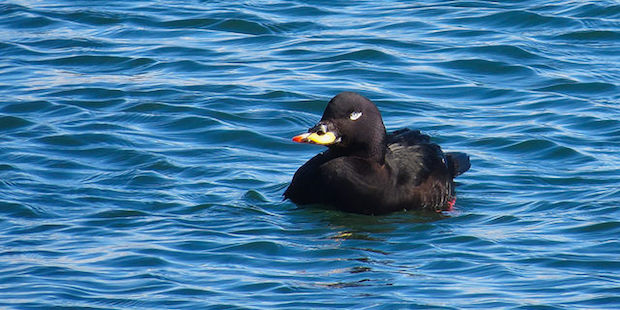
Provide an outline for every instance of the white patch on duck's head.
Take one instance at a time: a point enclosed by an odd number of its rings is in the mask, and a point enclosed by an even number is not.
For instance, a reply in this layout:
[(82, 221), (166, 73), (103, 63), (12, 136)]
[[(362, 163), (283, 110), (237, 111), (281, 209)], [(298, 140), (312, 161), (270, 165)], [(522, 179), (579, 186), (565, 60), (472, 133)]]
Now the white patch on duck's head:
[(351, 113), (349, 117), (352, 121), (354, 121), (358, 119), (362, 116), (362, 112), (359, 112), (355, 111)]

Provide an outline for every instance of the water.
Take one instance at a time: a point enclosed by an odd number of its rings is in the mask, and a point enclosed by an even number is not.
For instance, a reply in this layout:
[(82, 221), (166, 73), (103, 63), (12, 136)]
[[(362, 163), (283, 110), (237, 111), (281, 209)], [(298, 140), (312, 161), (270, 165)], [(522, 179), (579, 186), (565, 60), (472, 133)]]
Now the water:
[[(620, 4), (615, 1), (419, 1), (414, 3), (390, 1), (248, 1), (241, 3), (209, 1), (23, 1), (5, 1), (0, 6), (0, 299), (1, 308), (30, 309), (58, 307), (101, 309), (226, 309), (331, 308), (374, 309), (416, 308), (427, 309), (616, 309), (620, 307)], [(377, 103), (389, 130), (407, 127), (423, 130), (446, 150), (469, 152), (473, 168), (458, 179), (456, 211), (434, 216), (406, 212), (377, 217), (298, 207), (280, 197), (297, 168), (322, 148), (295, 144), (289, 140), (318, 120), (327, 101), (340, 91), (359, 91)]]

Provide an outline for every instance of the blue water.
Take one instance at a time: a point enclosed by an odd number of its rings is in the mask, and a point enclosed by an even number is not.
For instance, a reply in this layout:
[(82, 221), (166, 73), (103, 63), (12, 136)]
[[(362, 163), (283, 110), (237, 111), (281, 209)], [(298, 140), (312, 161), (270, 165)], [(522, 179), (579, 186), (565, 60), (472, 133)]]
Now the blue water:
[[(99, 309), (301, 309), (320, 308), (383, 309), (620, 309), (620, 4), (616, 1), (242, 1), (22, 1), (0, 2), (0, 308), (29, 309), (60, 307)], [(358, 91), (378, 104), (389, 130), (407, 127), (422, 130), (449, 151), (470, 153), (473, 168), (458, 179), (456, 210), (435, 216), (406, 212), (374, 217), (296, 206), (280, 197), (297, 168), (322, 148), (291, 143), (290, 138), (317, 122), (329, 98), (342, 91)]]

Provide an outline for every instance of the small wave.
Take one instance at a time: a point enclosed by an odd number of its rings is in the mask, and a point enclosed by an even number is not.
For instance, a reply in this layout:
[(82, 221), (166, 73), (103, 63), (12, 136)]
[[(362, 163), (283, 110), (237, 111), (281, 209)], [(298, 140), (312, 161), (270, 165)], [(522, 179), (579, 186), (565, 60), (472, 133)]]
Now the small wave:
[(563, 83), (536, 89), (536, 91), (551, 92), (555, 92), (567, 94), (571, 94), (598, 95), (606, 94), (616, 95), (618, 88), (618, 86), (609, 83), (599, 82), (576, 82), (574, 83)]
[(532, 29), (545, 27), (562, 28), (576, 27), (581, 26), (579, 22), (573, 19), (564, 17), (545, 15), (539, 14), (531, 11), (519, 10), (510, 10), (512, 11), (497, 12), (482, 16), (451, 19), (451, 22), (457, 24), (473, 24), (487, 28), (499, 27), (523, 29)]
[(49, 39), (46, 38), (38, 40), (30, 40), (22, 44), (40, 49), (61, 51), (65, 51), (69, 49), (96, 49), (114, 48), (114, 43), (105, 40), (94, 38), (51, 38)]
[(37, 209), (22, 203), (13, 202), (0, 200), (0, 212), (6, 216), (12, 218), (26, 218), (33, 219), (38, 218), (46, 215)]
[(41, 56), (47, 54), (40, 52), (36, 51), (26, 45), (20, 44), (6, 43), (0, 42), (0, 55), (5, 56), (9, 56), (20, 55), (21, 57), (32, 56)]
[(346, 60), (359, 62), (360, 61), (372, 61), (374, 62), (379, 61), (384, 62), (393, 61), (397, 59), (395, 57), (382, 51), (374, 49), (361, 49), (363, 50), (350, 51), (327, 57), (323, 57), (315, 60), (322, 62), (327, 62), (331, 63)]
[(132, 143), (113, 134), (105, 133), (73, 133), (71, 134), (67, 134), (51, 135), (35, 139), (40, 143), (56, 147), (67, 147), (71, 149), (82, 148), (87, 146), (104, 145), (126, 146)]
[(521, 77), (534, 74), (533, 70), (525, 66), (510, 64), (503, 62), (484, 59), (464, 59), (460, 60), (455, 60), (439, 63), (437, 64), (440, 66), (451, 69), (463, 70), (468, 72), (487, 76), (490, 75), (517, 75)]
[(500, 150), (524, 155), (530, 158), (534, 157), (544, 159), (550, 159), (557, 160), (561, 159), (565, 160), (573, 158), (582, 158), (584, 155), (569, 147), (563, 146), (551, 141), (543, 139), (529, 139), (529, 140), (518, 142), (504, 147)]
[(620, 233), (620, 222), (616, 221), (606, 221), (599, 223), (587, 223), (574, 227), (568, 228), (563, 230), (563, 233), (581, 235), (586, 234), (592, 237), (596, 236), (603, 237), (616, 235)]
[(100, 72), (107, 72), (114, 71), (114, 72), (130, 70), (143, 69), (148, 67), (156, 63), (155, 60), (148, 58), (140, 58), (117, 56), (95, 55), (77, 55), (75, 56), (71, 56), (52, 58), (35, 61), (35, 63), (39, 63), (49, 65), (60, 67), (77, 68), (86, 68)]
[(21, 14), (13, 14), (9, 17), (4, 17), (0, 19), (0, 25), (11, 29), (18, 30), (33, 29), (50, 27), (58, 22), (50, 18), (45, 17), (41, 16), (33, 16), (25, 14)]
[(581, 30), (579, 31), (570, 32), (555, 36), (554, 39), (568, 41), (589, 41), (593, 42), (610, 41), (609, 43), (617, 43), (620, 39), (620, 32), (607, 30)]
[(160, 27), (167, 29), (174, 28), (172, 29), (195, 28), (207, 28), (221, 21), (213, 18), (189, 18), (187, 19), (181, 19), (166, 21), (159, 24)]
[(531, 61), (544, 59), (544, 57), (534, 53), (526, 50), (522, 47), (510, 45), (486, 45), (482, 46), (476, 46), (472, 47), (464, 48), (465, 54), (479, 54), (503, 58), (514, 60), (518, 63), (520, 63), (525, 60)]
[(604, 5), (607, 3), (603, 2), (598, 3), (596, 2), (590, 2), (581, 5), (573, 6), (568, 6), (568, 9), (563, 13), (565, 14), (581, 18), (586, 17), (593, 18), (612, 19), (616, 19), (620, 17), (620, 5), (614, 4)]
[(96, 87), (76, 87), (71, 89), (51, 92), (47, 95), (54, 97), (70, 98), (75, 99), (79, 98), (88, 99), (100, 99), (95, 101), (87, 101), (92, 104), (93, 109), (97, 106), (96, 102), (103, 102), (103, 106), (104, 105), (110, 106), (110, 103), (117, 102), (104, 99), (101, 98), (121, 98), (125, 96), (125, 92), (121, 90), (115, 89)]
[(232, 18), (230, 19), (226, 19), (218, 22), (209, 27), (211, 29), (221, 31), (236, 33), (254, 35), (264, 35), (273, 33), (273, 31), (268, 27), (260, 23), (253, 21), (241, 19)]
[(4, 116), (0, 115), (0, 131), (5, 131), (20, 130), (28, 126), (33, 125), (33, 123), (27, 120), (20, 117), (14, 116)]
[(163, 267), (170, 264), (168, 261), (160, 256), (153, 256), (141, 254), (130, 254), (128, 255), (124, 255), (117, 257), (98, 262), (101, 265), (109, 267), (127, 268), (136, 266), (151, 267)]

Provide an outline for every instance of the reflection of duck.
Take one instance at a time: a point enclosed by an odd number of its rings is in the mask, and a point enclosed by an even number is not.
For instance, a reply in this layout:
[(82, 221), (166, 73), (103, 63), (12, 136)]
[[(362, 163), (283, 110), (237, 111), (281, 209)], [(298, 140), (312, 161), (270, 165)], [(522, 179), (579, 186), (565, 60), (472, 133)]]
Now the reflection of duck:
[(439, 211), (450, 210), (455, 201), (454, 185), (453, 178), (467, 171), (470, 167), (469, 157), (463, 153), (443, 153), (438, 145), (430, 142), (430, 138), (418, 131), (403, 129), (387, 134), (380, 113), (374, 103), (359, 94), (348, 92), (343, 92), (334, 97), (328, 104), (319, 123), (304, 133), (293, 138), (294, 142), (319, 144), (327, 146), (328, 150), (315, 156), (297, 170), (290, 185), (283, 196), (298, 204), (325, 204), (344, 211), (367, 214), (383, 214), (395, 211), (421, 209)]

